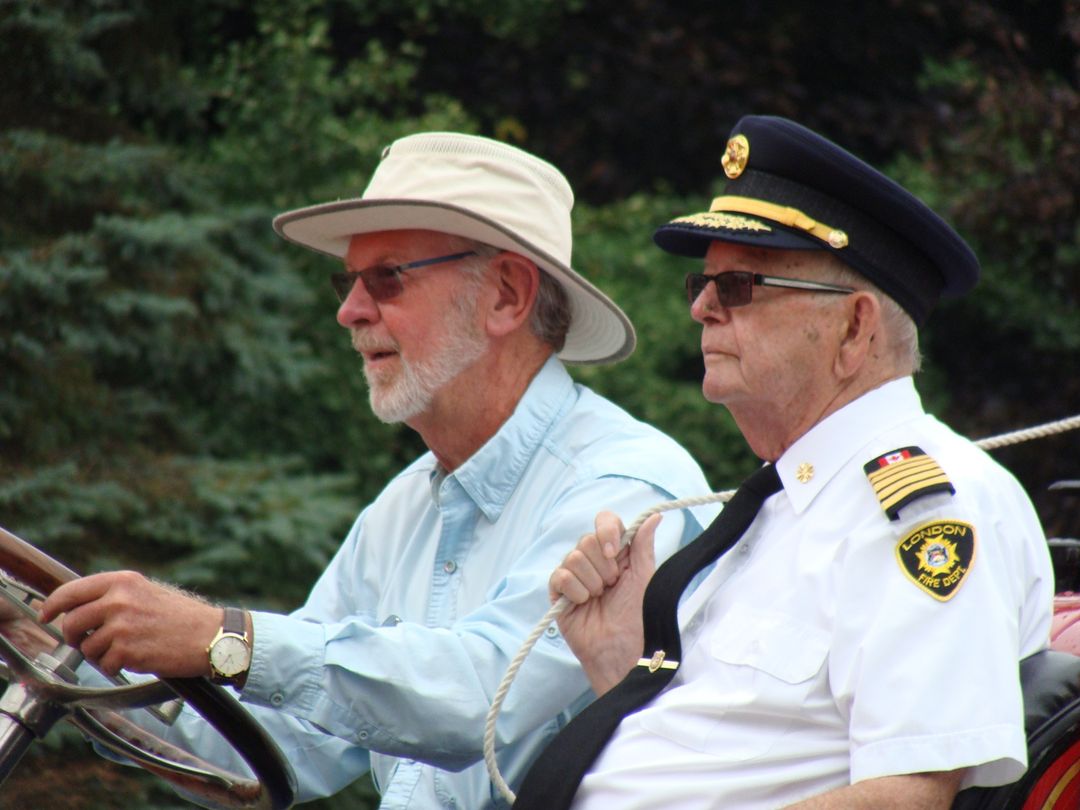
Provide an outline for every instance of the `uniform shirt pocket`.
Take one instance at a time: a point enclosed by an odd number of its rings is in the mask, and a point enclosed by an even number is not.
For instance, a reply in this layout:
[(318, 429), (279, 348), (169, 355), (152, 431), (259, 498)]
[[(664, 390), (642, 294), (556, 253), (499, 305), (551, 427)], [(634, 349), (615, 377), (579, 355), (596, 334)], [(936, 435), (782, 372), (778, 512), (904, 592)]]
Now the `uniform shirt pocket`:
[(707, 630), (696, 651), (686, 661), (682, 677), (641, 716), (641, 723), (648, 730), (693, 749), (732, 763), (762, 756), (802, 718), (806, 709), (821, 697), (829, 644), (828, 633), (789, 615), (765, 609), (737, 605), (731, 607)]
[(828, 653), (829, 637), (824, 631), (784, 613), (739, 605), (732, 605), (717, 624), (707, 641), (711, 657), (722, 664), (751, 668), (787, 684), (799, 684), (813, 677), (821, 668)]

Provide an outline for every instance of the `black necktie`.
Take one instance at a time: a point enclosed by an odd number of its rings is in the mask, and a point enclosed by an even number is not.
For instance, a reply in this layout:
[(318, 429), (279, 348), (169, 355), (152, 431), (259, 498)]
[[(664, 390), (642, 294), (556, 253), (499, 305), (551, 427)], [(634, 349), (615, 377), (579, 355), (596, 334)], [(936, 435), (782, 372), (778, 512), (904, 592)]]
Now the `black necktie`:
[(625, 716), (639, 709), (659, 693), (673, 678), (682, 654), (677, 614), (678, 603), (683, 592), (695, 575), (734, 545), (753, 521), (765, 499), (779, 490), (782, 482), (771, 463), (759, 469), (743, 483), (716, 519), (698, 538), (668, 559), (655, 573), (648, 584), (643, 598), (644, 644), (643, 657), (622, 681), (590, 705), (567, 725), (545, 749), (526, 775), (514, 805), (514, 810), (563, 810), (570, 806), (581, 780)]

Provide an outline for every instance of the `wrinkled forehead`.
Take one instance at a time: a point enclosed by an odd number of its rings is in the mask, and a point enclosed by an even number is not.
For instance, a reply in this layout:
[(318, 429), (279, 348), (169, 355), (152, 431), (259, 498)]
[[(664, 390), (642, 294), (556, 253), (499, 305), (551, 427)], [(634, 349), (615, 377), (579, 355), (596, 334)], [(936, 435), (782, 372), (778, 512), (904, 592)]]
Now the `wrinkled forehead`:
[(704, 259), (705, 272), (710, 274), (734, 270), (750, 271), (770, 275), (790, 275), (796, 273), (819, 275), (826, 274), (828, 270), (836, 264), (828, 253), (816, 250), (782, 249), (765, 248), (718, 240), (713, 240), (706, 251)]

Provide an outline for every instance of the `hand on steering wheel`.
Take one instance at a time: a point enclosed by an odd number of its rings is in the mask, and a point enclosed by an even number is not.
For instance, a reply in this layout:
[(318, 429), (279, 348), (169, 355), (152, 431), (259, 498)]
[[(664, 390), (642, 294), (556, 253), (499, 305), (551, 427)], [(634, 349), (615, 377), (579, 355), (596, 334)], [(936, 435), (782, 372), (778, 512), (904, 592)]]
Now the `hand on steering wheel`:
[[(77, 574), (0, 527), (0, 600), (5, 606), (0, 615), (12, 632), (0, 636), (0, 677), (10, 682), (0, 701), (0, 782), (5, 778), (29, 745), (60, 719), (67, 719), (108, 749), (127, 758), (174, 784), (177, 788), (216, 807), (259, 810), (284, 810), (292, 805), (295, 795), (295, 779), (276, 745), (233, 696), (204, 678), (169, 678), (136, 685), (124, 684), (102, 688), (76, 685), (74, 671), (83, 659), (78, 650), (65, 644), (57, 628), (39, 623), (32, 603), (43, 599), (60, 585), (78, 578)], [(255, 773), (257, 780), (234, 774), (202, 760), (144, 730), (117, 713), (116, 709), (146, 708), (165, 721), (170, 711), (155, 706), (169, 700), (176, 707), (175, 697), (184, 699), (226, 738)]]

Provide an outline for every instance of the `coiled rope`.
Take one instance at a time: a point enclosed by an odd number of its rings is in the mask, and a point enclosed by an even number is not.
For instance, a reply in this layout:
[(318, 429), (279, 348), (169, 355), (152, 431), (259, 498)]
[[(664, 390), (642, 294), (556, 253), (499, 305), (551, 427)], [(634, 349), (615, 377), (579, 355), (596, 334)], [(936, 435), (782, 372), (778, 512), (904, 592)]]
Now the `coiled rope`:
[[(557, 617), (571, 604), (565, 596), (561, 596), (552, 605), (526, 639), (512, 660), (494, 696), (486, 720), (483, 742), (484, 757), (490, 779), (503, 797), (512, 805), (517, 797), (504, 779), (498, 767), (495, 755), (495, 731), (497, 718), (510, 687), (525, 659), (540, 637)], [(1080, 427), (1080, 414), (1071, 417), (974, 441), (976, 445), (985, 450), (990, 450), (1034, 439), (1066, 432)], [(641, 513), (626, 529), (620, 540), (620, 549), (627, 546), (647, 517), (661, 512), (726, 501), (732, 497), (734, 490), (726, 490), (706, 495), (662, 502)]]

